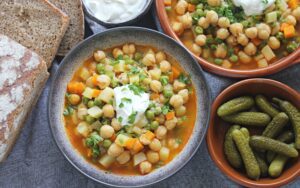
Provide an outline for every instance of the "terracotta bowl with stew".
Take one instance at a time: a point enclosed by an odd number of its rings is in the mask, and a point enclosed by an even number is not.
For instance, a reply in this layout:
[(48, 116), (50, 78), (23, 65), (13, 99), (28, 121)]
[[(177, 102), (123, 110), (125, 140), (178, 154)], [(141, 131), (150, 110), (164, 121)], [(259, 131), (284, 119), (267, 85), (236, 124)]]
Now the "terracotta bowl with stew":
[[(204, 70), (220, 75), (228, 77), (241, 78), (261, 77), (264, 76), (276, 73), (293, 65), (300, 64), (300, 47), (297, 50), (290, 54), (286, 57), (282, 58), (275, 62), (274, 62), (265, 68), (246, 70), (228, 69), (214, 64), (206, 60), (205, 59), (194, 54), (189, 50), (187, 49), (200, 64)], [(164, 0), (156, 0), (155, 3), (157, 16), (159, 21), (160, 26), (165, 33), (173, 38), (177, 41), (184, 46), (181, 40), (172, 29), (165, 9)]]
[[(191, 158), (194, 155), (205, 136), (209, 119), (211, 95), (202, 71), (199, 65), (187, 51), (174, 40), (165, 35), (149, 29), (134, 27), (121, 27), (93, 35), (82, 42), (65, 57), (59, 67), (53, 79), (48, 104), (48, 114), (49, 122), (52, 132), (54, 138), (58, 147), (69, 162), (78, 170), (86, 176), (97, 182), (116, 187), (136, 187), (150, 185), (166, 179), (181, 169)], [(170, 56), (177, 60), (184, 71), (190, 74), (192, 83), (195, 89), (196, 95), (195, 104), (196, 102), (196, 113), (195, 124), (191, 136), (181, 152), (171, 161), (164, 166), (146, 175), (120, 175), (103, 171), (98, 167), (88, 162), (73, 146), (67, 135), (63, 115), (66, 88), (68, 83), (71, 79), (75, 71), (82, 66), (83, 62), (91, 57), (96, 49), (108, 49), (125, 43), (133, 43), (137, 45), (149, 46), (163, 51)]]
[[(280, 82), (268, 79), (250, 79), (241, 81), (232, 85), (227, 88), (217, 97), (213, 103), (211, 111), (210, 123), (207, 134), (206, 140), (209, 152), (212, 159), (220, 170), (227, 176), (232, 180), (241, 185), (248, 187), (279, 187), (287, 184), (297, 178), (300, 174), (300, 158), (290, 161), (286, 166), (281, 175), (277, 178), (262, 178), (256, 181), (247, 178), (245, 173), (240, 172), (230, 166), (224, 154), (223, 146), (225, 134), (230, 126), (219, 118), (217, 115), (217, 110), (220, 105), (229, 100), (233, 98), (245, 95), (251, 95), (262, 94), (267, 97), (276, 97), (284, 99), (289, 101), (299, 108), (300, 108), (300, 93), (299, 93), (288, 86)], [(251, 134), (252, 130), (249, 129)]]

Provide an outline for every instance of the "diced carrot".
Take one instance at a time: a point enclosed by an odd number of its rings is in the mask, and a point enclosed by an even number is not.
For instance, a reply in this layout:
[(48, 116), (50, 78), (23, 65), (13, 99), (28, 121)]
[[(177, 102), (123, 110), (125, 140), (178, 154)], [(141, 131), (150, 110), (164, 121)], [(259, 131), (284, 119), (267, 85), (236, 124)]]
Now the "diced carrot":
[(157, 99), (161, 96), (157, 93), (153, 93), (150, 95), (150, 99), (153, 100)]
[(92, 97), (94, 98), (98, 97), (98, 96), (102, 91), (97, 89), (93, 89), (93, 92)]
[(67, 88), (69, 93), (77, 94), (81, 95), (85, 88), (85, 84), (84, 84), (81, 82), (72, 82), (68, 84)]
[(284, 32), (285, 39), (286, 38), (290, 38), (295, 36), (296, 32), (295, 31), (295, 27), (292, 25), (288, 25), (290, 26), (285, 27), (283, 32)]
[(113, 134), (110, 139), (111, 141), (115, 141), (116, 137), (116, 134)]
[(131, 150), (133, 147), (136, 141), (136, 139), (134, 138), (130, 138), (126, 141), (125, 146), (128, 150)]
[(291, 24), (286, 23), (282, 23), (280, 29), (280, 31), (285, 31), (283, 30)]
[(167, 6), (171, 6), (171, 0), (164, 0), (164, 5)]
[(260, 39), (256, 38), (255, 38), (251, 40), (254, 45), (258, 46), (262, 41)]
[(179, 77), (180, 73), (180, 71), (174, 67), (172, 67), (173, 79), (175, 79)]
[(144, 134), (145, 136), (148, 140), (152, 141), (155, 136), (155, 134), (153, 132), (149, 131), (148, 131)]
[(196, 8), (197, 7), (193, 4), (191, 4), (189, 3), (187, 8), (189, 12), (194, 12)]
[(170, 120), (174, 118), (175, 116), (175, 114), (172, 110), (170, 113), (169, 111), (166, 115), (166, 120)]
[(297, 0), (289, 0), (288, 3), (289, 7), (292, 9), (294, 9), (298, 7), (299, 1)]
[(168, 78), (169, 76), (169, 82), (172, 83), (173, 83), (174, 79), (174, 76), (173, 71), (169, 74)]
[(97, 85), (97, 79), (99, 75), (95, 74), (96, 75), (93, 75), (92, 79), (92, 83), (95, 85)]

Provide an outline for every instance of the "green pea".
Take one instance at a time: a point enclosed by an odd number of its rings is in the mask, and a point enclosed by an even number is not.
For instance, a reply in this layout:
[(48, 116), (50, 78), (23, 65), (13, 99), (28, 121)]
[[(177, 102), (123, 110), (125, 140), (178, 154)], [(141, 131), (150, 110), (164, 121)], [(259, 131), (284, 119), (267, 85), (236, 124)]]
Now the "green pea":
[(89, 101), (89, 98), (85, 97), (82, 98), (84, 99), (82, 99), (84, 104), (87, 105)]
[(162, 113), (162, 111), (161, 107), (156, 107), (154, 110), (155, 115), (158, 115)]
[(173, 96), (173, 91), (168, 89), (164, 89), (163, 92), (164, 97), (169, 98)]
[(152, 110), (148, 110), (146, 113), (146, 116), (148, 120), (153, 120), (155, 116), (154, 112)]
[(158, 128), (159, 124), (157, 121), (152, 121), (150, 125), (150, 129), (152, 130), (156, 130)]
[(203, 9), (203, 4), (198, 4), (196, 7), (196, 9)]
[(94, 101), (92, 100), (90, 100), (87, 105), (88, 105), (89, 109), (90, 108), (94, 106), (95, 106)]
[(97, 120), (89, 115), (88, 115), (84, 117), (86, 118), (85, 119), (88, 124), (91, 124), (95, 122)]
[(230, 56), (229, 60), (232, 62), (237, 62), (238, 60), (238, 56), (234, 55)]
[(138, 52), (136, 52), (134, 58), (134, 59), (138, 61), (138, 60), (142, 59), (143, 56), (142, 53)]
[(105, 73), (105, 69), (104, 64), (97, 64), (96, 67), (98, 73), (100, 74), (104, 74)]
[(103, 147), (105, 148), (109, 148), (112, 143), (111, 140), (107, 139), (106, 138), (103, 142)]
[(198, 34), (203, 34), (203, 28), (199, 27), (201, 26), (196, 26), (195, 29), (195, 33)]
[(149, 108), (153, 108), (156, 107), (155, 103), (151, 102), (149, 105)]
[(99, 99), (95, 99), (94, 101), (94, 105), (99, 106), (101, 107), (103, 104), (101, 100)]
[(215, 64), (220, 65), (224, 62), (222, 61), (224, 60), (216, 58), (214, 61)]

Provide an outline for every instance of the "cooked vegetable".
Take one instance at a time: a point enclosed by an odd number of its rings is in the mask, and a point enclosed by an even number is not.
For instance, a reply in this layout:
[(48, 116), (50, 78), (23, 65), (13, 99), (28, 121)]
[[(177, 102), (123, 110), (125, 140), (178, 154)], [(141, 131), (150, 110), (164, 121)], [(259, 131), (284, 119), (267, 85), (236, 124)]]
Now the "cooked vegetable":
[(271, 138), (273, 138), (279, 135), (279, 134), (283, 129), (285, 127), (289, 120), (288, 116), (284, 113), (282, 112), (278, 114), (277, 114), (267, 126), (263, 132), (262, 135), (263, 136)]
[(254, 102), (253, 98), (248, 96), (243, 96), (245, 97), (241, 97), (233, 99), (223, 104), (219, 107), (217, 111), (218, 115), (222, 117), (224, 116), (231, 115), (235, 113), (247, 110), (253, 107), (254, 103)]
[(269, 167), (268, 171), (271, 177), (275, 178), (280, 176), (287, 161), (288, 161), (289, 157), (284, 155), (278, 154), (280, 155), (277, 155), (271, 163)]
[(267, 99), (262, 95), (257, 95), (255, 98), (256, 105), (257, 105), (260, 110), (266, 113), (272, 117), (274, 117), (280, 112), (275, 108), (273, 107), (271, 103), (269, 103)]

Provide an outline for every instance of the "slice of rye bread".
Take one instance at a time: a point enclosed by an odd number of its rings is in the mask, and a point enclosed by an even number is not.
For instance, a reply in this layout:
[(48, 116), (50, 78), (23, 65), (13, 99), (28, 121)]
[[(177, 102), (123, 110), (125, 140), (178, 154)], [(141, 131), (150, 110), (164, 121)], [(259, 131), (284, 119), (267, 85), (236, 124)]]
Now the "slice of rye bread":
[(18, 42), (24, 46), (34, 51), (40, 55), (46, 62), (49, 68), (58, 50), (61, 41), (66, 31), (69, 24), (69, 20), (68, 16), (56, 7), (46, 0), (0, 0), (0, 33), (8, 36), (14, 40)]
[(0, 35), (0, 163), (7, 157), (15, 142), (22, 128), (26, 118), (36, 102), (49, 75), (46, 64), (36, 53), (28, 49), (4, 35)]
[(84, 14), (83, 12), (81, 0), (49, 0), (50, 2), (60, 9), (69, 16), (70, 20), (70, 24), (63, 38), (58, 51), (57, 55), (63, 56), (67, 53), (78, 43), (84, 38)]

